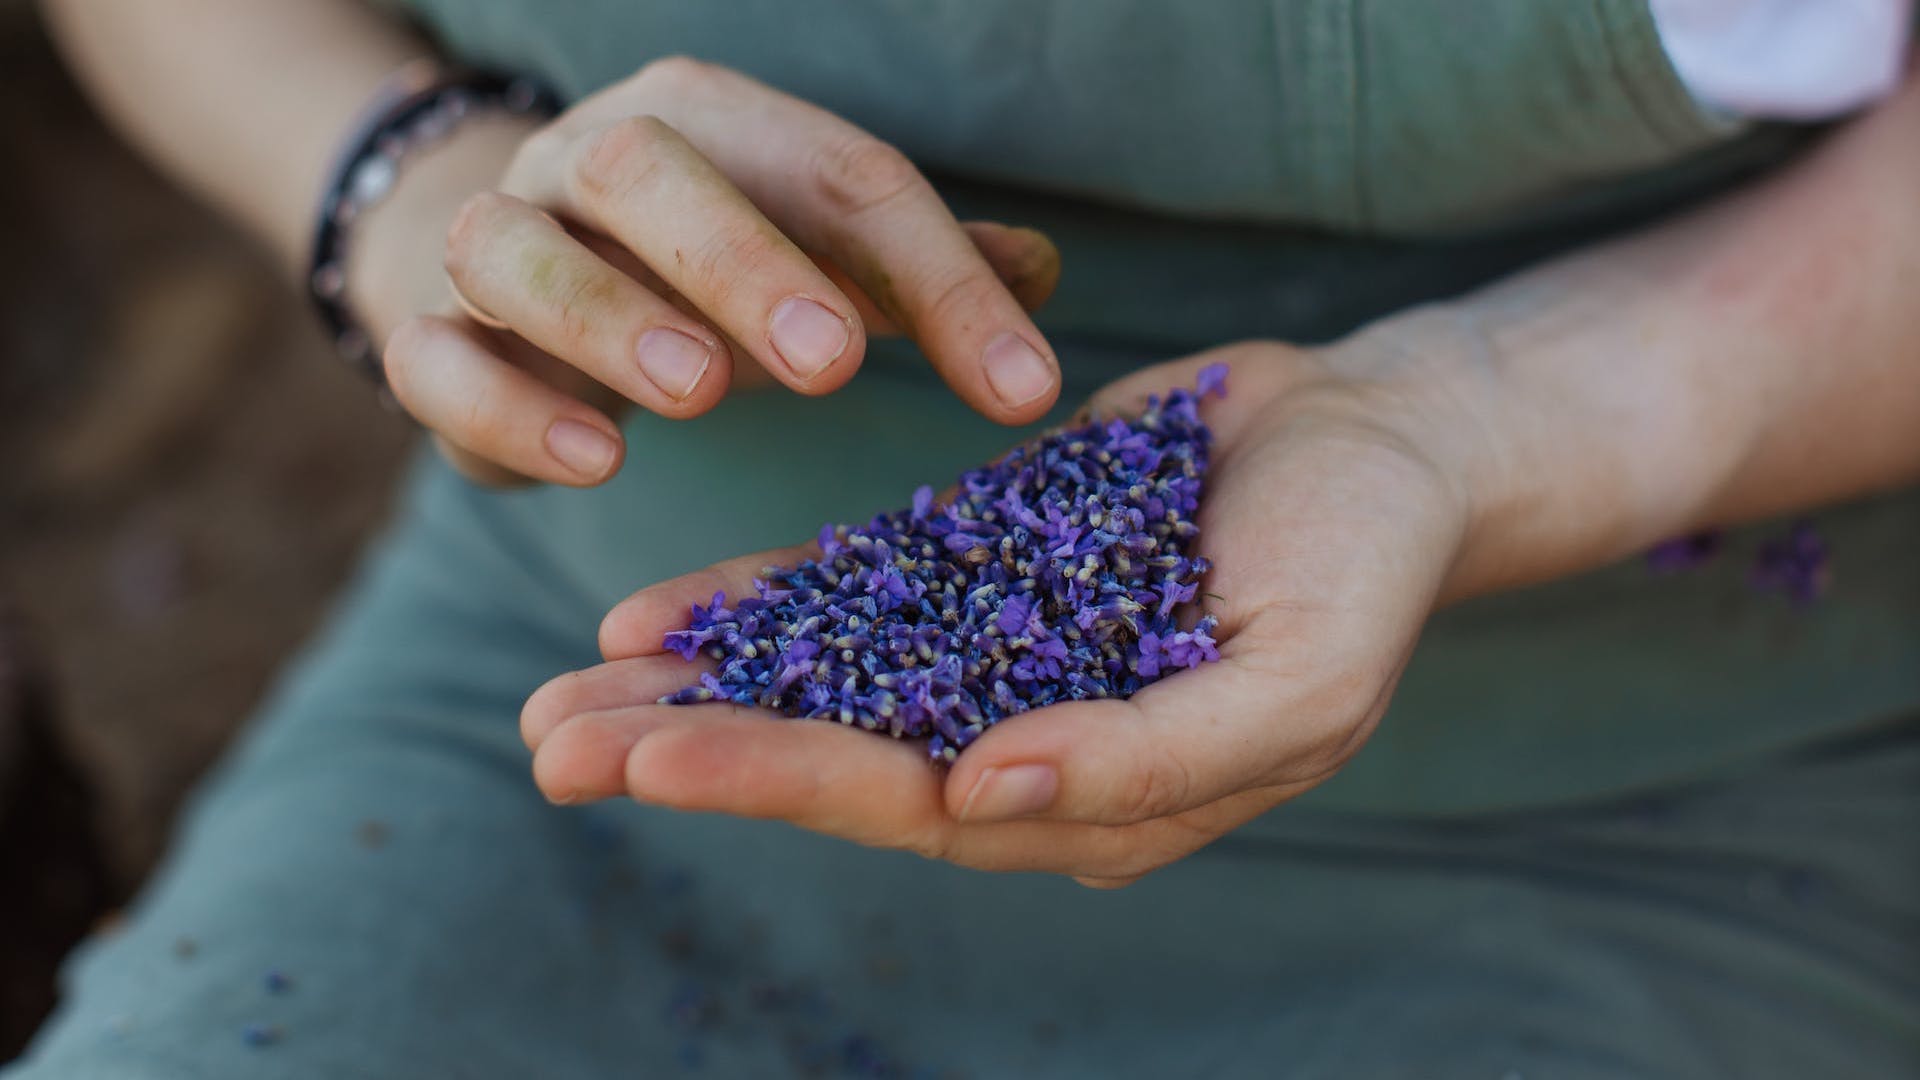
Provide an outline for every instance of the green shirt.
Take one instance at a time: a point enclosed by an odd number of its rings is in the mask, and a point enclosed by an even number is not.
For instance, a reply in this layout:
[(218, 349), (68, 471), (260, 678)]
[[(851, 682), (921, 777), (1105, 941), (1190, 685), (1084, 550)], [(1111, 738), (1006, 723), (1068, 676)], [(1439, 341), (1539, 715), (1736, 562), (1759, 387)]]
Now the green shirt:
[[(1064, 251), (1063, 285), (1039, 321), (1066, 361), (1071, 397), (1142, 361), (1252, 336), (1320, 341), (1411, 303), (1456, 293), (1550, 254), (1712, 193), (1792, 153), (1802, 133), (1737, 123), (1697, 107), (1669, 67), (1643, 2), (1269, 0), (870, 0), (637, 3), (632, 0), (419, 0), (411, 4), (458, 56), (540, 72), (576, 97), (627, 75), (653, 57), (682, 52), (731, 66), (829, 108), (898, 145), (932, 173), (960, 212), (1045, 228)], [(1704, 772), (1920, 707), (1920, 499), (1902, 495), (1820, 515), (1837, 569), (1830, 595), (1807, 610), (1748, 588), (1744, 566), (1762, 529), (1735, 536), (1719, 564), (1680, 577), (1656, 578), (1638, 563), (1464, 606), (1436, 617), (1378, 734), (1347, 770), (1309, 798), (1366, 809), (1447, 812), (1595, 797)], [(712, 537), (715, 556), (733, 553), (726, 537)]]

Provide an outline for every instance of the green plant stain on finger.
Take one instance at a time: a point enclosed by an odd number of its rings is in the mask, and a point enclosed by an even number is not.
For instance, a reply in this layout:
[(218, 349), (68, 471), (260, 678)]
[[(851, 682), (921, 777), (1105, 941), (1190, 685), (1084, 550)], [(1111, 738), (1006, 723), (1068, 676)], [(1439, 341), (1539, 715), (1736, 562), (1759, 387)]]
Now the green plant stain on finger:
[(585, 266), (561, 253), (540, 253), (530, 257), (525, 266), (526, 287), (534, 300), (556, 310), (568, 333), (585, 335), (603, 318), (614, 317), (619, 306), (619, 290), (609, 274)]

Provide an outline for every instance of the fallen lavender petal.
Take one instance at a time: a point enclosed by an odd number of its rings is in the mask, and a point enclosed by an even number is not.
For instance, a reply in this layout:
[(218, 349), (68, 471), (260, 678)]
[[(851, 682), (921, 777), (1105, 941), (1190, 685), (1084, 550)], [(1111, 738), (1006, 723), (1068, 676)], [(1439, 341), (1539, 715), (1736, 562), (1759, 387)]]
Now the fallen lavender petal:
[(1757, 553), (1750, 576), (1753, 587), (1762, 592), (1781, 591), (1798, 605), (1810, 605), (1826, 592), (1831, 576), (1828, 545), (1808, 521), (1794, 522), (1786, 535), (1765, 541)]
[(1001, 718), (1062, 701), (1127, 697), (1162, 676), (1219, 659), (1212, 615), (1183, 630), (1177, 613), (1196, 596), (1209, 562), (1190, 553), (1200, 534), (1195, 521), (1212, 435), (1197, 411), (1201, 396), (1225, 394), (1226, 366), (1213, 365), (1199, 373), (1197, 391), (1175, 389), (1134, 420), (1114, 419), (1055, 431), (959, 478), (952, 502), (940, 505), (926, 486), (915, 492), (909, 508), (880, 515), (865, 527), (826, 526), (819, 533), (820, 556), (793, 567), (768, 569), (751, 595), (692, 605), (689, 627), (666, 634), (666, 646), (689, 660), (705, 654), (720, 668), (661, 701), (672, 705), (724, 700), (926, 741), (931, 759), (950, 761)]
[(1725, 537), (1721, 531), (1710, 529), (1667, 540), (1648, 550), (1645, 556), (1647, 567), (1656, 573), (1671, 574), (1695, 569), (1713, 561), (1723, 548)]

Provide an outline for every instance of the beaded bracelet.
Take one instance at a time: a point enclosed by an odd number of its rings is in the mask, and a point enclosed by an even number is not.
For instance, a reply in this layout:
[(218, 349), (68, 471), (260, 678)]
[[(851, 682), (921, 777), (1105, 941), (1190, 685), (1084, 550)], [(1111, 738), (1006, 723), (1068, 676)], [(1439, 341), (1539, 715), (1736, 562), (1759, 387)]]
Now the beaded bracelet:
[(425, 59), (401, 67), (383, 82), (330, 169), (316, 215), (307, 276), (309, 296), (341, 359), (378, 384), (385, 384), (376, 345), (347, 306), (345, 274), (349, 229), (356, 219), (390, 193), (404, 157), (443, 138), (469, 116), (490, 111), (549, 117), (559, 112), (560, 98), (548, 87), (530, 76), (471, 70), (449, 71)]

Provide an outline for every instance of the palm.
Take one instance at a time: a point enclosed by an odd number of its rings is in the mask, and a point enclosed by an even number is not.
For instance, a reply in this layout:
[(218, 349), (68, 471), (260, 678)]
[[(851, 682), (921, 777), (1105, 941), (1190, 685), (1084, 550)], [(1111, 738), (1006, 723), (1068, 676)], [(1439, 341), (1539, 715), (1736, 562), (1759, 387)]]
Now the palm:
[[(689, 679), (686, 664), (661, 650), (663, 634), (684, 624), (688, 605), (722, 590), (737, 595), (764, 566), (804, 557), (801, 547), (747, 557), (641, 591), (614, 610), (601, 629), (608, 664), (555, 681), (530, 700), (524, 721), (541, 785), (549, 794), (590, 798), (622, 794), (679, 807), (779, 818), (865, 843), (901, 847), (985, 868), (1059, 870), (1087, 879), (1122, 880), (1176, 859), (1331, 774), (1364, 741), (1425, 618), (1455, 543), (1455, 514), (1433, 470), (1357, 409), (1304, 385), (1284, 354), (1237, 358), (1230, 397), (1207, 413), (1219, 439), (1201, 517), (1201, 552), (1213, 561), (1203, 603), (1220, 619), (1221, 661), (1163, 679), (1128, 700), (1074, 702), (1037, 710), (996, 724), (945, 774), (928, 768), (919, 749), (831, 724), (799, 723), (731, 704), (682, 707), (651, 704)], [(971, 821), (968, 794), (988, 771), (1031, 762), (1057, 766), (1061, 804), (1087, 808), (1068, 820)], [(1100, 408), (1126, 411), (1147, 393), (1191, 380), (1203, 357), (1144, 371), (1100, 395)]]

